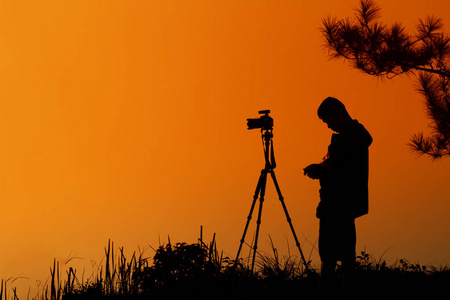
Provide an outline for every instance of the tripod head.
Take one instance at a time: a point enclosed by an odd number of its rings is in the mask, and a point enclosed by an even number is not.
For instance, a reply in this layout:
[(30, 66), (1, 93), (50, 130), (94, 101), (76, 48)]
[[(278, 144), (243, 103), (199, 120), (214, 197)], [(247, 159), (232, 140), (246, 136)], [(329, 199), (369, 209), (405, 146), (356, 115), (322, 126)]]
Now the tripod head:
[(262, 139), (267, 142), (267, 141), (271, 141), (271, 140), (273, 137), (273, 129), (261, 129), (261, 131)]
[(274, 154), (273, 143), (273, 130), (272, 128), (270, 129), (261, 129), (261, 137), (263, 141), (263, 148), (265, 159), (265, 169), (268, 170), (272, 170), (276, 168), (276, 163)]

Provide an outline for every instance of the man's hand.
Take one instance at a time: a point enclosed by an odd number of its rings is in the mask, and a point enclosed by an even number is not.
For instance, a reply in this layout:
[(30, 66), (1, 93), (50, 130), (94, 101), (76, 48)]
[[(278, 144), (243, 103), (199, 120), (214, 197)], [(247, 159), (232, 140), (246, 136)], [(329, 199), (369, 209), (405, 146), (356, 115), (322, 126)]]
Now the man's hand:
[(312, 179), (319, 179), (320, 177), (321, 170), (322, 166), (319, 164), (312, 164), (303, 169), (304, 170), (304, 174)]

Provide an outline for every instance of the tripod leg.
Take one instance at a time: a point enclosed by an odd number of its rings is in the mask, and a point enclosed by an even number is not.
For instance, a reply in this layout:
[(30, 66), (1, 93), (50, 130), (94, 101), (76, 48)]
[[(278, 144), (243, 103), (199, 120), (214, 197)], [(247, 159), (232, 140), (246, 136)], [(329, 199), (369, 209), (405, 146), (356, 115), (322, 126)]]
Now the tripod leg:
[(259, 207), (257, 223), (255, 238), (255, 240), (253, 250), (253, 251), (252, 265), (251, 270), (253, 274), (255, 260), (256, 256), (258, 239), (259, 235), (259, 231), (261, 222), (262, 211), (265, 194), (266, 185), (267, 179), (267, 171), (263, 169), (262, 175), (263, 175), (260, 193), (260, 197), (259, 199), (260, 203)]
[(299, 242), (293, 226), (286, 206), (284, 201), (284, 197), (283, 197), (275, 175), (274, 170), (270, 170), (270, 173), (274, 183), (276, 189), (285, 214), (291, 230), (295, 240), (297, 248), (298, 248), (301, 255), (302, 260), (304, 264), (306, 272), (308, 272), (308, 265), (306, 261), (300, 246), (300, 242)]
[(240, 243), (238, 251), (235, 260), (236, 264), (237, 263), (242, 248), (243, 242), (244, 244), (246, 234), (249, 226), (250, 221), (251, 221), (254, 208), (260, 192), (261, 188), (263, 184), (263, 181), (265, 181), (264, 177), (266, 177), (266, 175), (264, 175), (264, 171), (263, 169), (259, 178), (253, 199), (253, 200), (247, 220), (242, 237), (240, 241)]

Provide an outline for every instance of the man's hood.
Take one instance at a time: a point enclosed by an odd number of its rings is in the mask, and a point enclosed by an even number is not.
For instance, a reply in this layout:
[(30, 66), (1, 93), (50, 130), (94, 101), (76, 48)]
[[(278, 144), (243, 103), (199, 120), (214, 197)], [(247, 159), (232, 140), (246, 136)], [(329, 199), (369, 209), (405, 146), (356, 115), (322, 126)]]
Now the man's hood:
[(358, 142), (363, 144), (365, 147), (369, 147), (372, 143), (373, 139), (370, 134), (365, 128), (365, 127), (356, 120), (352, 120), (352, 122), (345, 129), (342, 133), (344, 134), (348, 134), (355, 135), (357, 138)]

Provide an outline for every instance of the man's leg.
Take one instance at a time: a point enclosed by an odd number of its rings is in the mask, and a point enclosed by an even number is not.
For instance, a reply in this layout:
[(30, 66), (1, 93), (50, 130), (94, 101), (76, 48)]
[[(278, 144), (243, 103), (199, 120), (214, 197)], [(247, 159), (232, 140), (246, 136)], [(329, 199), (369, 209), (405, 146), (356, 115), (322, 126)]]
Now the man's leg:
[(334, 221), (330, 219), (324, 219), (320, 219), (319, 232), (319, 254), (322, 262), (321, 269), (321, 274), (317, 292), (318, 295), (325, 296), (333, 294), (337, 292), (337, 276), (335, 271), (337, 263), (335, 252), (336, 244), (335, 237), (336, 235), (334, 231), (335, 227)]
[(356, 235), (355, 220), (353, 219), (348, 221), (347, 229), (345, 227), (345, 243), (346, 245), (342, 261), (342, 291), (344, 294), (348, 294), (352, 292), (354, 287), (354, 274), (356, 262)]
[(355, 256), (347, 258), (346, 259), (342, 261), (342, 290), (343, 294), (348, 295), (352, 293), (354, 289), (354, 278), (355, 260)]
[(330, 260), (328, 261), (322, 261), (321, 270), (321, 274), (319, 284), (317, 291), (318, 296), (327, 296), (336, 294), (337, 290), (337, 275), (335, 271), (336, 269), (337, 262), (335, 261)]

